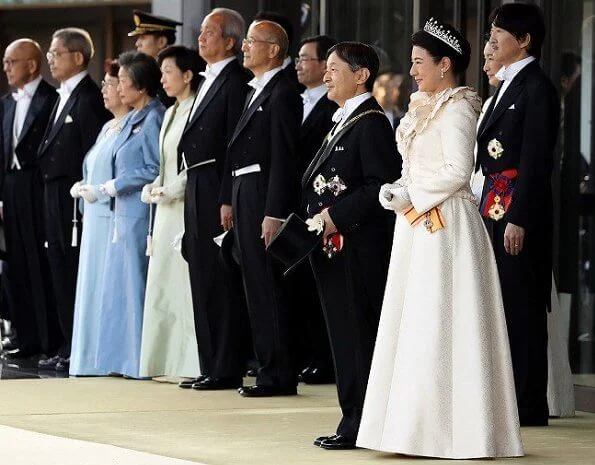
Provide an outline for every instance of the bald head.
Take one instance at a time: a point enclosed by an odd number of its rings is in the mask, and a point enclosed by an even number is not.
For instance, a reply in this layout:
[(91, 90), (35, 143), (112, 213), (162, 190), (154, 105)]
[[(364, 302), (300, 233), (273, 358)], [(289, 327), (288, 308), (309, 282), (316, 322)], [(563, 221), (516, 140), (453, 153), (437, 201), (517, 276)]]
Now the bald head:
[(282, 61), (284, 60), (288, 52), (289, 44), (288, 35), (281, 25), (272, 21), (264, 20), (262, 21), (255, 21), (253, 25), (255, 29), (261, 31), (267, 39), (269, 41), (279, 46), (279, 51), (277, 57)]
[(42, 52), (38, 43), (30, 39), (24, 38), (12, 42), (5, 50), (3, 61), (3, 69), (7, 76), (9, 84), (14, 87), (21, 87), (38, 77), (40, 73), (42, 58)]

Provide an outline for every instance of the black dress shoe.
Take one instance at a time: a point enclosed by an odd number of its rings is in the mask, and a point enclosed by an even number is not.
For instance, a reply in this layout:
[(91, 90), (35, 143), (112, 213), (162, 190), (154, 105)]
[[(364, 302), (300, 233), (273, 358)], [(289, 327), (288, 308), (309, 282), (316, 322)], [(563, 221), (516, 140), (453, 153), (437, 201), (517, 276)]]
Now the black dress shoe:
[(55, 370), (56, 366), (60, 360), (62, 358), (61, 357), (57, 355), (53, 356), (53, 357), (41, 360), (39, 360), (38, 365), (38, 369), (43, 370)]
[(317, 367), (307, 367), (300, 373), (298, 377), (300, 381), (306, 384), (333, 384), (335, 381), (334, 373), (329, 370)]
[(326, 439), (321, 442), (320, 447), (324, 449), (331, 450), (343, 450), (352, 449), (356, 448), (356, 439), (340, 435), (336, 435)]
[(193, 379), (181, 381), (177, 386), (183, 389), (189, 389), (193, 387), (193, 385), (207, 378), (207, 375), (201, 375), (198, 377)]
[(277, 386), (257, 385), (251, 386), (245, 386), (238, 389), (238, 392), (244, 397), (265, 397), (282, 396), (286, 396), (297, 395), (297, 391), (296, 387), (282, 388)]
[(69, 372), (70, 358), (63, 358), (61, 357), (55, 366), (55, 370), (58, 372)]
[(199, 381), (192, 385), (192, 389), (201, 390), (215, 390), (236, 389), (242, 385), (242, 379), (239, 377), (220, 378), (212, 377), (207, 377)]
[(330, 436), (322, 436), (315, 439), (313, 443), (315, 446), (320, 447), (322, 442), (328, 439), (331, 439), (337, 436), (338, 435), (334, 434)]

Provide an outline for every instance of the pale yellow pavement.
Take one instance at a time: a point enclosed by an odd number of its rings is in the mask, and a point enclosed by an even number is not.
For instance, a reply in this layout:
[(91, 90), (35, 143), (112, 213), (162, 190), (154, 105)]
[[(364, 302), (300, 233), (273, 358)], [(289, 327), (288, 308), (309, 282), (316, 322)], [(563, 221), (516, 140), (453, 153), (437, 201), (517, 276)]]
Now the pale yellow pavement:
[[(118, 446), (122, 448), (212, 465), (258, 464), (263, 465), (322, 464), (326, 465), (377, 464), (387, 465), (424, 464), (435, 460), (404, 457), (364, 450), (330, 452), (312, 446), (312, 441), (317, 435), (333, 432), (339, 415), (334, 386), (299, 386), (299, 396), (261, 399), (246, 399), (231, 391), (209, 392), (184, 391), (171, 384), (110, 378), (78, 378), (72, 379), (18, 380), (0, 380), (0, 424), (56, 436)], [(595, 414), (579, 413), (575, 419), (552, 420), (552, 426), (545, 428), (523, 428), (523, 437), (527, 454), (526, 458), (499, 460), (506, 463), (595, 465)], [(7, 450), (5, 445), (0, 452), (5, 460)], [(474, 463), (495, 463), (475, 459)]]

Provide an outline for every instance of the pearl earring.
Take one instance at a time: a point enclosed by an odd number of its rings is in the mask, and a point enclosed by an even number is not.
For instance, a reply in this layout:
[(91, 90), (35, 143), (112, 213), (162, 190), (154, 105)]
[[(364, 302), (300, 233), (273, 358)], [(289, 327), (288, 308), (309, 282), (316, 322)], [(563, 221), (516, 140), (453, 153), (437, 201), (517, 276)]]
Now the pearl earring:
[(440, 71), (440, 78), (443, 79), (444, 77), (444, 71), (442, 68)]

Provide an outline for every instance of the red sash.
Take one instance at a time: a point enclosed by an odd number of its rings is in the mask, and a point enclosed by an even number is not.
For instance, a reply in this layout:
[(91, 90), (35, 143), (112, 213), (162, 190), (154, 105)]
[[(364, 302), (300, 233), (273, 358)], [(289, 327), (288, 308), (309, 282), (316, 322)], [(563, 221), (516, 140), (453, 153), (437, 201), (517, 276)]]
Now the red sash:
[(486, 178), (488, 185), (488, 191), (484, 198), (480, 208), (481, 215), (498, 222), (504, 215), (507, 212), (512, 200), (518, 172), (516, 169), (510, 169), (497, 173), (489, 174)]

